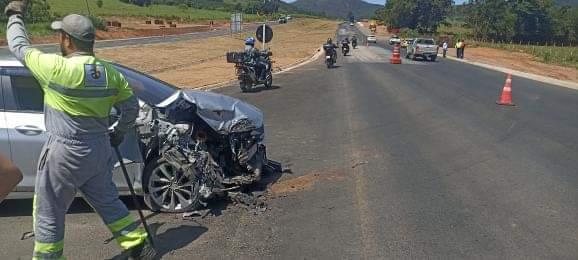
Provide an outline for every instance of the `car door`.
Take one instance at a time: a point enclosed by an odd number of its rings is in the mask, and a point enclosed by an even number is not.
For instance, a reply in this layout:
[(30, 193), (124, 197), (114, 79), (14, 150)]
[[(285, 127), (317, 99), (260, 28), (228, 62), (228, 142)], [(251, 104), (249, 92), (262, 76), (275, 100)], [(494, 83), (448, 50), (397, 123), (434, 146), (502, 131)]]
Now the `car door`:
[[(0, 73), (3, 75), (3, 83), (5, 86), (6, 107), (10, 108), (5, 114), (13, 162), (19, 166), (25, 176), (17, 190), (20, 191), (33, 191), (36, 174), (37, 161), (43, 145), (46, 140), (43, 109), (43, 93), (37, 81), (25, 67), (14, 67), (12, 68), (3, 68)], [(127, 168), (129, 176), (134, 183), (136, 190), (140, 188), (140, 178), (144, 165), (141, 152), (139, 148), (138, 135), (135, 129), (126, 134), (124, 141), (120, 147), (120, 150)], [(121, 191), (127, 190), (127, 185), (118, 163), (116, 162), (113, 177), (113, 181)]]
[(19, 167), (23, 174), (24, 178), (17, 188), (17, 191), (33, 191), (35, 182), (37, 161), (43, 145), (47, 137), (45, 133), (43, 110), (43, 94), (37, 82), (26, 69), (19, 67), (10, 67), (0, 70), (2, 81), (5, 106), (4, 114), (12, 161)]
[(11, 155), (9, 141), (8, 137), (8, 133), (5, 116), (4, 105), (3, 87), (1, 84), (1, 80), (0, 83), (0, 153), (10, 159)]

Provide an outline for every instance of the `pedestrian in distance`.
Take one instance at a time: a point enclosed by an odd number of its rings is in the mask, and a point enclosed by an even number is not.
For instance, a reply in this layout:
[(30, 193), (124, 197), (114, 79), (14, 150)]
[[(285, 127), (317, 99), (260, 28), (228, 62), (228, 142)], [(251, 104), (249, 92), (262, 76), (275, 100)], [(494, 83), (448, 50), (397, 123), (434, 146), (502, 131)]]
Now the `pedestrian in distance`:
[(0, 202), (11, 192), (22, 179), (22, 174), (20, 170), (7, 158), (0, 154)]
[(461, 53), (461, 54), (460, 58), (463, 59), (464, 59), (464, 56), (466, 45), (465, 41), (462, 40)]
[(461, 58), (462, 54), (462, 48), (463, 44), (461, 39), (458, 39), (458, 40), (455, 46), (456, 50), (456, 56), (457, 58)]
[(448, 49), (448, 45), (447, 41), (444, 41), (442, 45), (443, 53), (443, 58), (446, 58)]
[[(12, 1), (5, 7), (5, 14), (8, 18), (6, 35), (9, 48), (13, 55), (28, 68), (43, 90), (44, 96), (44, 110), (47, 138), (38, 162), (33, 205), (33, 213), (35, 237), (33, 259), (63, 259), (65, 222), (65, 215), (78, 190), (98, 213), (128, 257), (136, 259), (156, 259), (158, 255), (147, 238), (146, 232), (135, 222), (127, 208), (119, 198), (117, 189), (112, 180), (112, 170), (116, 160), (113, 156), (113, 147), (117, 147), (122, 143), (125, 133), (134, 129), (134, 125), (139, 109), (138, 102), (126, 80), (112, 65), (95, 57), (93, 49), (95, 40), (95, 29), (89, 18), (79, 15), (71, 14), (51, 24), (51, 28), (59, 33), (60, 47), (62, 55), (44, 53), (32, 47), (29, 41), (23, 18), (27, 7), (27, 1)], [(109, 116), (113, 105), (120, 113), (120, 117), (113, 130), (109, 130)], [(87, 252), (86, 259), (96, 258)]]

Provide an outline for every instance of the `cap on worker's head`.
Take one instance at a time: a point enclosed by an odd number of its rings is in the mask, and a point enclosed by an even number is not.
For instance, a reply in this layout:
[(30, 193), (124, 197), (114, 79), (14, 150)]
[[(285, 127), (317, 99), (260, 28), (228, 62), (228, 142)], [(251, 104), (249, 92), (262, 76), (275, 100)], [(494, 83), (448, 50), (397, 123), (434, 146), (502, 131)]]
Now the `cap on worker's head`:
[(56, 21), (51, 24), (51, 29), (59, 31), (63, 31), (72, 37), (78, 40), (86, 42), (91, 42), (95, 40), (95, 29), (90, 19), (84, 16), (76, 14), (70, 14), (63, 18), (62, 21)]

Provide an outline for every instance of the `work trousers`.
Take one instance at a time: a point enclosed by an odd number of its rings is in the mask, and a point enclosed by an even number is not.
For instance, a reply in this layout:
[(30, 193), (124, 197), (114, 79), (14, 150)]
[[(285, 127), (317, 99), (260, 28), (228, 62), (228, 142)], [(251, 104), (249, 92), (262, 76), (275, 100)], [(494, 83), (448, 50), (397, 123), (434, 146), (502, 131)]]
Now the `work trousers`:
[(108, 137), (104, 136), (82, 141), (67, 139), (49, 134), (48, 139), (42, 150), (38, 165), (33, 206), (34, 227), (35, 235), (34, 259), (64, 259), (63, 255), (65, 223), (65, 215), (77, 192), (81, 191), (85, 199), (98, 213), (123, 249), (129, 249), (143, 243), (146, 239), (146, 234), (133, 219), (125, 205), (119, 200), (117, 188), (112, 180), (112, 169), (115, 162)]

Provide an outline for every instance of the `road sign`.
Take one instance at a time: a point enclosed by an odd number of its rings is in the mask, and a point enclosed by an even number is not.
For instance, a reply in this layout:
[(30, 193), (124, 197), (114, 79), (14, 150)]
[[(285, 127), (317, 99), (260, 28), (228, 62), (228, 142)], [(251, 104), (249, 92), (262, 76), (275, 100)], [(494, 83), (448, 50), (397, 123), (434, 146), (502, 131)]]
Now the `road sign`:
[(238, 33), (242, 32), (243, 15), (240, 13), (236, 13), (231, 15), (231, 22), (230, 27), (231, 33)]
[(256, 37), (260, 42), (269, 43), (273, 38), (273, 31), (271, 27), (267, 25), (263, 24), (263, 25), (258, 27), (256, 33)]

